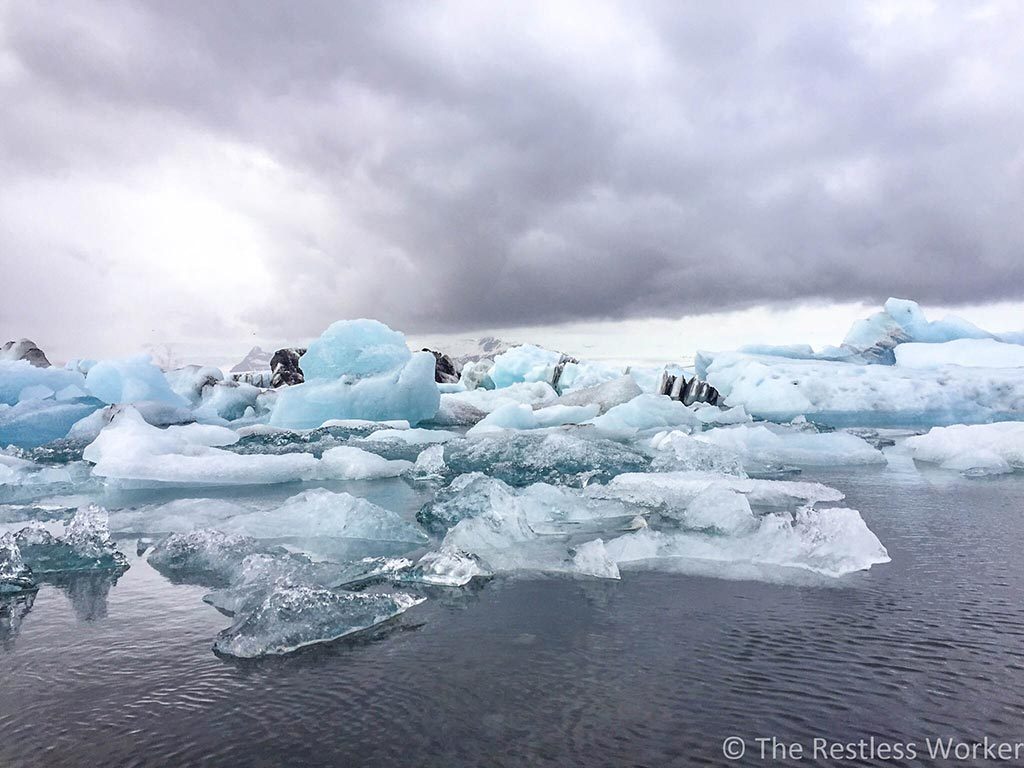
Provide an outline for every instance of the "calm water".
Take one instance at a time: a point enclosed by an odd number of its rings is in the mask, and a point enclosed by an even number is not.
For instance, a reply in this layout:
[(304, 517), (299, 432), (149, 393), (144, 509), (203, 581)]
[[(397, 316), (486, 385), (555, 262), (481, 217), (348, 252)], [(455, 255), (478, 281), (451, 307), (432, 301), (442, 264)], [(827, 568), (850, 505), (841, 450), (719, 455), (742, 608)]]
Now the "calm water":
[(219, 660), (210, 650), (212, 637), (230, 621), (200, 601), (205, 588), (171, 584), (138, 558), (116, 584), (95, 578), (42, 587), (17, 629), (0, 636), (0, 766), (213, 765), (453, 766), (474, 765), (725, 765), (720, 743), (729, 734), (748, 739), (748, 754), (741, 764), (761, 766), (752, 740), (765, 735), (810, 745), (813, 738), (923, 742), (927, 736), (1024, 741), (1024, 477), (966, 481), (941, 473), (922, 476), (873, 471), (812, 476), (842, 489), (888, 548), (894, 562), (825, 586), (732, 581), (670, 573), (632, 572), (617, 583), (560, 579), (496, 580), (475, 591), (438, 595), (375, 636), (311, 649), (287, 658), (241, 663)]

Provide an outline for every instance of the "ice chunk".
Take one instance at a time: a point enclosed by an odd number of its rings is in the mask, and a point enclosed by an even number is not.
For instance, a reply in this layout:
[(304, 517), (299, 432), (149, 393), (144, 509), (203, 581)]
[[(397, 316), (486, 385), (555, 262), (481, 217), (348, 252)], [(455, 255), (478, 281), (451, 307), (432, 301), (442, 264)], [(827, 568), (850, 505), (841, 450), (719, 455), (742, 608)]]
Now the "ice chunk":
[(0, 595), (35, 589), (35, 584), (31, 569), (25, 564), (14, 536), (8, 532), (0, 536)]
[(562, 358), (562, 353), (527, 344), (515, 347), (497, 356), (489, 374), (496, 388), (508, 387), (513, 384), (525, 382), (550, 382), (556, 366)]
[(881, 452), (860, 438), (844, 432), (819, 433), (778, 428), (772, 429), (762, 425), (753, 426), (741, 426), (716, 428), (695, 436), (697, 440), (713, 444), (739, 455), (748, 463), (763, 465), (792, 464), (807, 466), (826, 466), (884, 464), (886, 459)]
[(373, 627), (395, 617), (425, 600), (408, 594), (340, 593), (317, 587), (299, 585), (282, 587), (272, 591), (251, 614), (246, 615), (218, 635), (213, 650), (222, 655), (244, 658), (286, 654), (310, 645), (327, 642)]
[(65, 523), (64, 536), (55, 538), (46, 528), (37, 525), (24, 528), (17, 533), (16, 540), (21, 550), (22, 556), (36, 574), (60, 573), (76, 571), (111, 570), (123, 570), (129, 568), (127, 559), (109, 538), (107, 511), (99, 507), (90, 505), (78, 509), (73, 518)]
[(437, 429), (406, 429), (402, 430), (390, 429), (376, 430), (364, 438), (368, 441), (380, 441), (395, 440), (414, 445), (423, 445), (437, 443), (444, 443), (458, 437), (456, 433), (449, 431)]
[(411, 570), (401, 576), (403, 580), (437, 586), (450, 586), (455, 587), (467, 585), (473, 578), (485, 578), (491, 575), (485, 566), (481, 564), (479, 558), (452, 548), (443, 549), (426, 553)]
[(682, 431), (673, 430), (658, 433), (651, 440), (651, 447), (656, 453), (652, 468), (658, 471), (673, 471), (692, 470), (723, 473), (739, 476), (744, 476), (741, 458), (736, 452), (698, 440)]
[(191, 424), (160, 429), (148, 425), (132, 407), (114, 416), (112, 421), (84, 451), (84, 458), (94, 464), (93, 474), (110, 480), (204, 486), (278, 483), (318, 479), (359, 479), (394, 476), (412, 467), (412, 462), (391, 461), (354, 447), (340, 447), (326, 451), (321, 460), (308, 453), (265, 454), (243, 454), (224, 450), (220, 447), (238, 442), (238, 435), (230, 429), (212, 425)]
[(329, 562), (313, 562), (301, 555), (281, 555), (258, 553), (244, 557), (232, 586), (205, 595), (203, 600), (226, 614), (234, 615), (253, 610), (277, 587), (303, 584), (333, 589), (345, 586), (363, 586), (372, 581), (383, 579), (395, 579), (412, 566), (412, 562), (404, 558), (367, 558), (344, 564)]
[(583, 437), (584, 429), (567, 432), (534, 433), (528, 432), (511, 432), (448, 443), (445, 447), (445, 462), (451, 472), (460, 474), (477, 471), (484, 471), (513, 485), (524, 485), (540, 481), (553, 483), (583, 485), (593, 481), (604, 481), (619, 473), (648, 470), (652, 459), (638, 448), (596, 437)]
[(605, 413), (613, 407), (630, 401), (642, 393), (641, 388), (631, 375), (623, 375), (597, 385), (573, 389), (560, 396), (552, 405), (578, 406), (597, 405), (600, 414)]
[(442, 426), (469, 426), (477, 423), (487, 415), (485, 411), (469, 403), (452, 397), (455, 393), (441, 393), (439, 410), (430, 421), (431, 425)]
[(697, 494), (687, 506), (682, 518), (687, 528), (725, 535), (737, 535), (752, 531), (757, 525), (749, 502), (743, 494), (729, 488), (710, 486)]
[(950, 365), (974, 368), (1024, 368), (1024, 345), (1004, 343), (993, 339), (961, 339), (942, 343), (904, 343), (895, 347), (894, 352), (896, 365), (905, 368), (930, 369)]
[(1024, 411), (1024, 379), (1016, 368), (980, 369), (949, 366), (936, 370), (920, 370), (891, 366), (762, 358), (734, 353), (724, 353), (715, 356), (708, 367), (707, 378), (729, 405), (741, 404), (756, 417), (784, 423), (802, 414), (816, 423), (834, 426), (878, 426), (903, 427), (985, 422), (1018, 418)]
[(484, 389), (494, 389), (494, 383), (490, 376), (490, 371), (495, 363), (490, 359), (482, 359), (474, 361), (467, 361), (463, 367), (460, 374), (460, 382), (467, 390)]
[(84, 401), (58, 402), (52, 399), (38, 400), (23, 400), (14, 406), (0, 404), (0, 445), (13, 445), (24, 448), (34, 448), (67, 436), (75, 424), (95, 411), (101, 405), (96, 401), (89, 399)]
[(430, 353), (419, 352), (412, 355), (404, 367), (375, 376), (357, 379), (347, 376), (334, 380), (313, 379), (280, 391), (274, 404), (270, 421), (271, 425), (297, 428), (314, 428), (331, 419), (366, 419), (379, 421), (401, 419), (414, 423), (429, 420), (439, 409), (440, 395), (434, 379), (434, 358)]
[(985, 425), (960, 425), (933, 428), (926, 434), (908, 438), (904, 443), (915, 459), (940, 465), (945, 468), (963, 471), (975, 474), (995, 474), (1024, 469), (1024, 422), (999, 422)]
[(434, 380), (435, 358), (430, 352), (410, 353), (401, 334), (372, 319), (334, 322), (308, 349), (300, 360), (306, 381), (279, 392), (273, 407), (270, 424), (295, 428), (313, 428), (330, 419), (367, 419), (379, 421), (401, 419), (414, 423), (430, 419), (438, 411), (440, 394)]
[(573, 571), (580, 574), (594, 576), (599, 578), (620, 579), (620, 572), (617, 564), (610, 557), (602, 539), (598, 538), (575, 547), (572, 558)]
[(958, 317), (950, 316), (940, 321), (929, 322), (917, 303), (904, 299), (890, 298), (885, 303), (883, 311), (868, 318), (854, 323), (843, 342), (844, 346), (857, 351), (868, 361), (890, 364), (894, 362), (893, 349), (896, 345), (906, 342), (940, 343), (958, 339), (973, 339), (992, 338), (991, 334)]
[(390, 460), (353, 446), (338, 446), (324, 452), (321, 460), (323, 476), (338, 479), (356, 480), (395, 477), (412, 470), (413, 462), (402, 460)]
[(220, 382), (205, 388), (200, 401), (194, 412), (196, 419), (210, 421), (221, 419), (231, 421), (243, 418), (248, 412), (255, 413), (261, 409), (261, 390), (250, 383), (232, 382)]
[(830, 577), (838, 577), (891, 560), (886, 549), (865, 524), (856, 510), (841, 508), (816, 510), (803, 508), (793, 513), (783, 512), (769, 513), (758, 518), (752, 532), (739, 532), (735, 535), (721, 535), (690, 531), (659, 531), (648, 528), (624, 535), (609, 542), (606, 547), (611, 559), (620, 565), (629, 562), (668, 558), (697, 562), (744, 563), (803, 569)]
[(278, 507), (232, 517), (219, 526), (225, 533), (236, 533), (263, 539), (330, 537), (424, 543), (427, 539), (426, 534), (415, 525), (406, 521), (397, 513), (344, 492), (336, 493), (323, 489), (311, 489), (291, 497)]
[(442, 478), (447, 468), (444, 458), (444, 445), (436, 444), (430, 446), (422, 451), (417, 458), (412, 471), (414, 476), (419, 479), (436, 478)]
[(447, 393), (441, 397), (443, 408), (452, 411), (460, 407), (469, 408), (485, 413), (490, 413), (502, 407), (515, 403), (539, 406), (552, 404), (559, 398), (554, 389), (547, 382), (530, 382), (510, 385), (499, 390), (487, 390), (479, 389), (463, 392)]
[(683, 510), (703, 491), (712, 487), (724, 488), (744, 494), (752, 505), (783, 508), (812, 505), (819, 502), (833, 502), (842, 500), (845, 496), (839, 491), (819, 483), (754, 479), (697, 471), (619, 474), (604, 486), (592, 484), (586, 488), (586, 494), (594, 498), (613, 499), (653, 509), (671, 510)]
[(404, 335), (375, 320), (367, 319), (336, 321), (324, 331), (321, 336), (312, 342), (300, 359), (300, 365), (307, 381), (311, 379), (337, 379), (346, 375), (359, 378), (377, 375), (403, 367), (412, 358)]
[(174, 392), (161, 370), (153, 364), (149, 355), (140, 355), (133, 357), (99, 362), (92, 366), (85, 378), (85, 386), (92, 396), (106, 403), (129, 403), (137, 401), (156, 401), (179, 407), (186, 407), (189, 401)]
[(0, 404), (13, 405), (17, 404), (21, 393), (30, 387), (43, 386), (55, 393), (69, 386), (83, 387), (85, 379), (80, 372), (48, 367), (36, 367), (26, 360), (0, 360)]
[(743, 406), (738, 406), (726, 409), (706, 404), (694, 404), (693, 409), (698, 420), (704, 424), (713, 424), (724, 425), (750, 423), (753, 418), (748, 414)]
[(692, 409), (666, 396), (653, 394), (642, 394), (627, 402), (613, 407), (604, 414), (593, 419), (592, 423), (602, 431), (613, 433), (621, 432), (628, 433), (657, 429), (700, 426), (704, 423), (697, 417)]
[(247, 556), (268, 550), (255, 539), (250, 537), (225, 533), (210, 528), (182, 533), (174, 533), (157, 543), (149, 555), (148, 562), (160, 572), (177, 580), (215, 585), (227, 585), (236, 579)]
[(598, 415), (599, 407), (595, 404), (579, 406), (554, 405), (534, 410), (529, 405), (511, 403), (493, 411), (467, 432), (468, 437), (510, 429), (533, 429), (571, 424), (580, 424)]
[(164, 375), (169, 385), (175, 393), (193, 405), (197, 405), (201, 402), (205, 390), (224, 380), (224, 374), (220, 369), (212, 366), (189, 365), (166, 372)]

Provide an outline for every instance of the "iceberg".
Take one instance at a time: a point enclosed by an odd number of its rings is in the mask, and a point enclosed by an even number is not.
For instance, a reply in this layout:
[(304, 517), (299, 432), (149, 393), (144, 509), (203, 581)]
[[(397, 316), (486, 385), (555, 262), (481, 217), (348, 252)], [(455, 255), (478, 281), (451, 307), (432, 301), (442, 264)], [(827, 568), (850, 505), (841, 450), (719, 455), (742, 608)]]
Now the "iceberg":
[(735, 353), (719, 353), (707, 366), (707, 380), (719, 390), (728, 406), (741, 405), (754, 417), (784, 423), (802, 415), (816, 423), (830, 426), (917, 427), (1019, 419), (1024, 413), (1024, 377), (1014, 368), (974, 368), (947, 366), (937, 370), (919, 370), (896, 365), (858, 365), (840, 362), (771, 359)]
[(52, 398), (44, 399), (33, 399), (29, 398), (14, 405), (0, 404), (0, 445), (12, 445), (24, 448), (35, 448), (67, 436), (74, 425), (94, 412), (101, 404), (90, 399), (67, 402), (58, 402)]
[(328, 642), (378, 625), (403, 613), (426, 599), (402, 593), (391, 594), (335, 592), (319, 587), (300, 585), (280, 587), (271, 592), (253, 612), (244, 616), (218, 635), (213, 647), (216, 653), (229, 657), (248, 658), (287, 654), (309, 645)]
[(314, 428), (331, 419), (366, 419), (378, 421), (400, 419), (415, 423), (431, 419), (439, 409), (440, 393), (434, 380), (435, 360), (430, 352), (410, 353), (403, 335), (372, 319), (334, 322), (307, 350), (300, 360), (306, 381), (281, 390), (278, 394), (270, 418), (270, 425), (294, 428)]
[(623, 375), (602, 383), (591, 386), (573, 389), (561, 395), (552, 405), (575, 406), (585, 406), (596, 405), (600, 414), (604, 414), (613, 407), (630, 401), (643, 393), (633, 376), (629, 375)]
[(511, 348), (494, 358), (494, 363), (489, 372), (489, 376), (496, 388), (502, 388), (519, 383), (543, 382), (550, 383), (556, 366), (562, 359), (563, 354), (532, 345), (526, 344)]
[(467, 432), (467, 436), (474, 436), (511, 429), (527, 430), (573, 424), (581, 424), (598, 415), (600, 407), (595, 404), (575, 406), (567, 405), (550, 405), (536, 410), (525, 404), (510, 403), (494, 410)]
[(1024, 469), (1024, 422), (999, 422), (994, 424), (972, 425), (959, 425), (932, 428), (927, 434), (907, 438), (904, 445), (916, 460), (939, 465), (944, 468), (962, 471), (971, 474), (999, 474)]
[(91, 395), (107, 404), (130, 403), (138, 401), (155, 401), (178, 407), (188, 407), (188, 401), (173, 390), (161, 370), (153, 362), (148, 354), (116, 360), (105, 360), (97, 363), (90, 368), (85, 378), (85, 386)]
[(741, 457), (734, 451), (699, 440), (682, 431), (672, 430), (657, 433), (650, 441), (651, 450), (655, 453), (652, 469), (656, 471), (695, 471), (714, 472), (739, 476), (745, 476)]
[(0, 404), (15, 405), (19, 402), (22, 392), (32, 387), (43, 387), (55, 393), (71, 386), (84, 389), (85, 377), (76, 371), (47, 367), (38, 367), (25, 360), (10, 360), (0, 359)]

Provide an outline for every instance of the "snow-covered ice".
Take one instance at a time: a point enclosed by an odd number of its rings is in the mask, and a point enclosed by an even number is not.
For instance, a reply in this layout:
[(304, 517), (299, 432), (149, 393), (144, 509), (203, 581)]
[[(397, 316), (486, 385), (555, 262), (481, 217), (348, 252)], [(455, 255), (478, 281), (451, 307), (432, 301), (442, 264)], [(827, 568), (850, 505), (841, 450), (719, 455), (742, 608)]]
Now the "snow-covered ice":
[(926, 434), (907, 438), (905, 446), (916, 460), (937, 464), (945, 468), (977, 474), (1001, 474), (1024, 469), (1024, 422), (1001, 422), (981, 425), (959, 425), (933, 428)]

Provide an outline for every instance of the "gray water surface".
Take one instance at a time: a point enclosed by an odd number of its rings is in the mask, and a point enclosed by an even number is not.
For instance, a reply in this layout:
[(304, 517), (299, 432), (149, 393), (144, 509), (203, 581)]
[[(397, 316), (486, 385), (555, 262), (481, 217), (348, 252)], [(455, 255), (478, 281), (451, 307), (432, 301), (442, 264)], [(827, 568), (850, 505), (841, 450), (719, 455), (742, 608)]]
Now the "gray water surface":
[(308, 649), (288, 657), (243, 663), (220, 659), (211, 652), (212, 638), (231, 621), (201, 602), (203, 587), (171, 584), (134, 553), (134, 542), (120, 541), (133, 566), (115, 582), (96, 576), (42, 586), (31, 605), (10, 605), (15, 614), (0, 623), (0, 766), (162, 766), (217, 765), (447, 766), (480, 765), (678, 766), (726, 764), (721, 741), (732, 734), (748, 741), (744, 765), (762, 765), (753, 741), (761, 736), (810, 745), (816, 736), (844, 742), (866, 739), (923, 744), (926, 738), (1024, 740), (1024, 477), (966, 481), (948, 473), (906, 475), (872, 470), (803, 475), (841, 488), (891, 553), (892, 563), (818, 586), (729, 580), (664, 572), (625, 572), (621, 582), (559, 578), (495, 579), (474, 590), (443, 592), (372, 635)]

